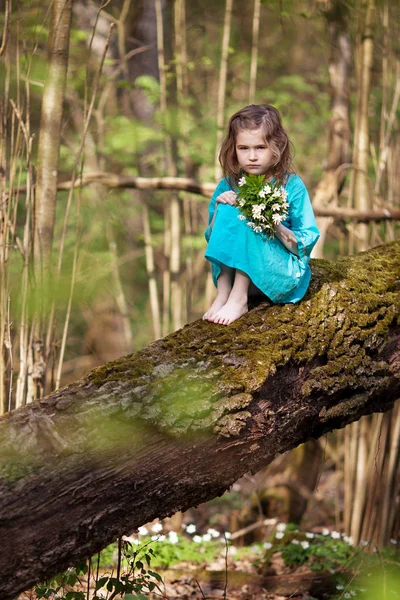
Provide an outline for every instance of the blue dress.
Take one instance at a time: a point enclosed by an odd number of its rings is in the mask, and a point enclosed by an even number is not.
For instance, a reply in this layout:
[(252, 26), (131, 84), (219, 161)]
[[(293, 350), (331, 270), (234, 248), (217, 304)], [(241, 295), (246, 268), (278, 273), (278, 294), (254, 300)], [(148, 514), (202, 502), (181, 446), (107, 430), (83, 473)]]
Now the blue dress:
[[(289, 251), (276, 236), (271, 239), (262, 234), (256, 233), (243, 221), (238, 218), (240, 213), (238, 207), (227, 204), (216, 204), (216, 199), (221, 193), (232, 190), (226, 177), (220, 181), (210, 201), (208, 227), (204, 235), (208, 243), (205, 256), (211, 264), (213, 282), (216, 287), (222, 264), (240, 270), (249, 276), (254, 285), (274, 303), (296, 303), (304, 297), (311, 279), (311, 270), (309, 264), (310, 254), (320, 235), (316, 222), (308, 192), (302, 180), (298, 175), (290, 174), (285, 188), (288, 193), (287, 200), (289, 204), (288, 217), (281, 223), (295, 234), (298, 246), (299, 256)], [(213, 226), (211, 224), (215, 210), (217, 211)]]

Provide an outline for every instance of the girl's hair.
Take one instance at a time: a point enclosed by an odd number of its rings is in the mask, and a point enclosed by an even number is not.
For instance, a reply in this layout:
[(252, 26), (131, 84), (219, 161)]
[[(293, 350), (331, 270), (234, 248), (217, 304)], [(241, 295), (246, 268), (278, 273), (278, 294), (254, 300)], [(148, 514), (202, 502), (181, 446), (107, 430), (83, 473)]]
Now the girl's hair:
[(273, 106), (266, 104), (259, 105), (248, 105), (234, 114), (229, 121), (227, 135), (222, 144), (219, 157), (224, 176), (228, 177), (231, 187), (236, 186), (241, 175), (241, 168), (238, 163), (236, 152), (236, 139), (240, 130), (253, 130), (261, 127), (267, 144), (273, 155), (273, 162), (270, 174), (274, 176), (279, 183), (283, 184), (287, 175), (294, 172), (290, 147), (291, 143), (286, 132), (283, 127), (278, 110)]

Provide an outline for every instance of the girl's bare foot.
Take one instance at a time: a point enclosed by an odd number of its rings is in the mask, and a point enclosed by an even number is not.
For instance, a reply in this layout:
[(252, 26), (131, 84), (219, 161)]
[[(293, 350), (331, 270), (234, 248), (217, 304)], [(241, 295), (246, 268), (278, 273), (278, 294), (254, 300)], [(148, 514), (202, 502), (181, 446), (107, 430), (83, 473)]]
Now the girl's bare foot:
[(248, 312), (247, 299), (243, 300), (239, 300), (230, 296), (228, 300), (216, 314), (212, 320), (215, 323), (226, 325), (231, 323), (239, 318)]
[(219, 293), (214, 301), (210, 307), (203, 316), (202, 319), (205, 320), (213, 321), (214, 316), (215, 316), (220, 309), (224, 306), (227, 301), (229, 297), (229, 290), (227, 293), (221, 294)]

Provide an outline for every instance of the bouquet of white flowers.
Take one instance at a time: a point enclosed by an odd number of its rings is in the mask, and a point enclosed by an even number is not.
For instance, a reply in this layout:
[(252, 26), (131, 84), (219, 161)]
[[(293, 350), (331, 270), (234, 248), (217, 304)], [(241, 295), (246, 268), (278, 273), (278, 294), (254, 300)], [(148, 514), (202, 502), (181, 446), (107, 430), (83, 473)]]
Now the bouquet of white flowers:
[(265, 182), (265, 175), (243, 175), (238, 183), (239, 188), (237, 205), (241, 214), (237, 217), (241, 220), (247, 220), (247, 225), (257, 233), (263, 233), (272, 238), (274, 235), (274, 226), (284, 221), (287, 215), (288, 211), (287, 193), (283, 186), (276, 183), (271, 183)]

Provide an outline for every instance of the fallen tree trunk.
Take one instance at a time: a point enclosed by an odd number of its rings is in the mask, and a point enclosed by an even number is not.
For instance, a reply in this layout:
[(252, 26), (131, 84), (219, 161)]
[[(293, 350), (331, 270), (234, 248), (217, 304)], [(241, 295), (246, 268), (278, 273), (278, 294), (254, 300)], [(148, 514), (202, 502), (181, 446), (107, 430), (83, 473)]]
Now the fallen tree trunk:
[(313, 278), (305, 299), (297, 304), (275, 305), (265, 302), (228, 327), (199, 320), (137, 352), (96, 369), (77, 382), (0, 419), (0, 598), (10, 600), (27, 587), (97, 552), (112, 541), (156, 517), (162, 518), (222, 494), (232, 483), (248, 471), (255, 472), (270, 462), (276, 455), (370, 413), (388, 411), (400, 394), (399, 314), (400, 310), (400, 241), (352, 257), (312, 261)]

